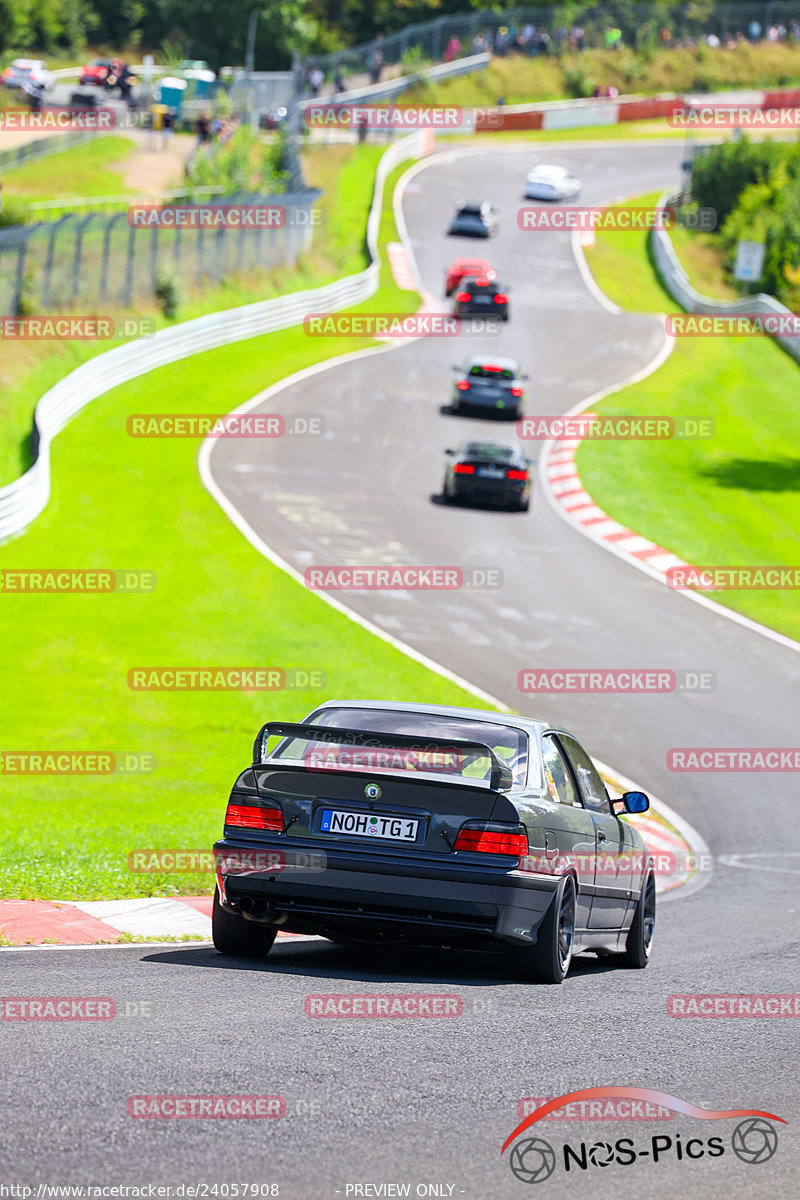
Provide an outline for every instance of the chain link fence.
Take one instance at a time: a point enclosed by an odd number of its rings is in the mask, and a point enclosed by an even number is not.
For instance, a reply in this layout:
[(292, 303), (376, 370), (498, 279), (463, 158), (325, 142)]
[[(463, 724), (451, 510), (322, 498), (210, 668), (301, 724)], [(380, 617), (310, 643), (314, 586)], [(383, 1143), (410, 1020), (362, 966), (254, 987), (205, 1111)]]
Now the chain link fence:
[(238, 228), (222, 223), (206, 227), (184, 227), (134, 227), (129, 224), (127, 211), (67, 215), (56, 221), (0, 229), (0, 316), (17, 316), (73, 310), (79, 303), (93, 308), (100, 304), (126, 308), (152, 298), (160, 280), (167, 280), (179, 291), (202, 280), (218, 281), (230, 273), (263, 270), (294, 263), (310, 246), (313, 206), (320, 193), (312, 188), (271, 196), (233, 194), (212, 205), (185, 205), (188, 209), (235, 205), (279, 208), (285, 212), (285, 223), (275, 227)]
[[(304, 65), (309, 69), (318, 66), (329, 76), (340, 70), (344, 76), (372, 72), (378, 55), (382, 65), (396, 64), (412, 51), (421, 59), (440, 63), (447, 53), (462, 57), (488, 49), (503, 55), (521, 47), (499, 32), (504, 29), (518, 34), (529, 25), (550, 35), (549, 53), (558, 52), (569, 44), (569, 30), (579, 26), (583, 34), (577, 49), (606, 46), (606, 29), (619, 28), (624, 45), (636, 46), (658, 38), (663, 28), (677, 41), (714, 34), (721, 39), (740, 33), (748, 38), (751, 21), (760, 25), (759, 40), (772, 25), (781, 24), (789, 31), (800, 23), (800, 6), (792, 0), (763, 0), (759, 2), (722, 4), (700, 1), (696, 3), (629, 3), (625, 0), (613, 0), (609, 3), (518, 7), (498, 11), (486, 10), (444, 17), (410, 25), (399, 31), (338, 52), (307, 57)], [(541, 52), (541, 44), (532, 40), (522, 50), (528, 53)], [(461, 49), (447, 48), (452, 39), (458, 39)], [(488, 45), (474, 43), (484, 35)]]

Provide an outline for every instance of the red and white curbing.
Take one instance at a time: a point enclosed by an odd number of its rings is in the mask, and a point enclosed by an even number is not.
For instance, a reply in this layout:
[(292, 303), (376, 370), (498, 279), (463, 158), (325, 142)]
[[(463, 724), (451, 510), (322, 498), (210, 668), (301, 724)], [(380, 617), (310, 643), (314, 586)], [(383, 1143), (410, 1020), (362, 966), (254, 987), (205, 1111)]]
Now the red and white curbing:
[(691, 567), (685, 560), (616, 521), (600, 508), (582, 485), (575, 460), (575, 455), (582, 438), (570, 438), (556, 441), (547, 458), (546, 469), (546, 480), (553, 498), (566, 519), (600, 541), (609, 544), (619, 554), (637, 564), (644, 564), (667, 582), (667, 570), (676, 567)]
[(403, 290), (418, 291), (418, 285), (408, 259), (406, 251), (403, 245), (396, 242), (387, 243), (387, 255), (393, 278), (398, 287)]

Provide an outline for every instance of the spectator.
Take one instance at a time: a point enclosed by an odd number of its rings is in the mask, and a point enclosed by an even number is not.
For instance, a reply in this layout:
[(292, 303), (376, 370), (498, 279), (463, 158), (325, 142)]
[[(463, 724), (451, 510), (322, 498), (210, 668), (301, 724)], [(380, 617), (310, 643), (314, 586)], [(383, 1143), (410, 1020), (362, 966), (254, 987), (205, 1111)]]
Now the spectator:
[(715, 33), (711, 33), (706, 36), (705, 40), (707, 45), (711, 48), (715, 49), (720, 47), (720, 39)]
[(749, 24), (748, 29), (748, 37), (751, 43), (754, 43), (760, 40), (762, 32), (762, 26), (757, 20), (753, 19)]
[(319, 96), (324, 80), (324, 73), (319, 66), (314, 66), (309, 73), (309, 83), (311, 88), (312, 96), (315, 98)]
[(168, 149), (172, 135), (173, 135), (175, 126), (175, 111), (169, 108), (162, 116), (161, 129), (162, 136), (161, 141), (163, 150)]
[(622, 34), (620, 29), (616, 27), (607, 27), (604, 34), (605, 45), (607, 49), (619, 49), (622, 45)]
[(380, 34), (376, 39), (376, 43), (370, 59), (369, 75), (372, 83), (377, 84), (380, 80), (384, 65), (384, 59), (382, 47), (383, 38)]
[(220, 135), (222, 128), (222, 121), (217, 115), (211, 120), (210, 127), (210, 131), (212, 140), (216, 140)]
[(772, 25), (767, 28), (766, 39), (768, 43), (775, 43), (779, 41), (779, 33), (777, 25)]
[(197, 119), (195, 127), (196, 131), (198, 148), (208, 144), (210, 140), (210, 121), (207, 113), (202, 113)]
[(462, 44), (460, 40), (457, 36), (453, 36), (448, 41), (444, 53), (444, 62), (448, 63), (453, 61), (460, 56), (462, 48)]
[(337, 68), (334, 77), (334, 89), (337, 94), (345, 92), (346, 88), (345, 81), (341, 69)]
[(509, 32), (507, 26), (500, 26), (497, 32), (494, 49), (497, 56), (506, 57), (509, 43)]

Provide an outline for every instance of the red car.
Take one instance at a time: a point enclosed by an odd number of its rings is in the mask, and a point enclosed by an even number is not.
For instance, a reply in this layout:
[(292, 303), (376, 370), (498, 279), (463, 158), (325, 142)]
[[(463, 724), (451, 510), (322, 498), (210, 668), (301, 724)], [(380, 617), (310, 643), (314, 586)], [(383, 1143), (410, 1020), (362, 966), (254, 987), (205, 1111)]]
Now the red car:
[(495, 280), (498, 274), (487, 260), (475, 258), (459, 258), (454, 261), (447, 271), (445, 287), (445, 294), (449, 297), (459, 284), (463, 278), (480, 276), (490, 280)]
[(105, 82), (109, 75), (113, 73), (113, 64), (111, 59), (95, 59), (81, 69), (79, 81), (81, 86), (92, 85), (102, 86)]

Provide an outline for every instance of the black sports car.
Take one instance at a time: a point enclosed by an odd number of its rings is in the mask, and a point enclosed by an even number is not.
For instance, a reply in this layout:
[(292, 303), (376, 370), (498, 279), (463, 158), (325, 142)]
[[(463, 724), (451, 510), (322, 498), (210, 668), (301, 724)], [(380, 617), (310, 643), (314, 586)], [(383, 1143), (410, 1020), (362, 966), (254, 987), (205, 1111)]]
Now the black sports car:
[(222, 954), (264, 955), (280, 930), (365, 942), (402, 941), (439, 946), (506, 949), (522, 977), (560, 984), (575, 952), (592, 951), (638, 969), (648, 964), (655, 921), (654, 867), (641, 835), (615, 811), (642, 812), (650, 805), (644, 793), (632, 792), (612, 802), (586, 750), (569, 734), (544, 722), (489, 711), (352, 700), (325, 703), (300, 724), (277, 722), (264, 724), (255, 741), (252, 763), (236, 778), (227, 807), (223, 839), (215, 844), (217, 883), (213, 912), (213, 943)]
[(478, 441), (466, 441), (458, 450), (446, 450), (449, 460), (446, 466), (442, 492), (443, 497), (449, 501), (472, 501), (495, 504), (515, 510), (528, 511), (530, 502), (530, 480), (529, 463), (515, 443), (490, 440)]
[(487, 238), (495, 235), (498, 231), (498, 224), (495, 211), (490, 204), (485, 202), (461, 204), (458, 208), (448, 230), (449, 235)]
[(528, 377), (520, 371), (519, 364), (513, 359), (502, 357), (491, 359), (472, 355), (463, 365), (452, 368), (459, 375), (455, 382), (450, 408), (453, 413), (476, 412), (488, 413), (507, 418), (518, 418), (523, 414), (525, 390), (522, 381)]
[(453, 311), (459, 315), (474, 315), (498, 317), (504, 321), (508, 321), (508, 296), (507, 289), (495, 279), (490, 279), (484, 276), (462, 279), (456, 292)]

